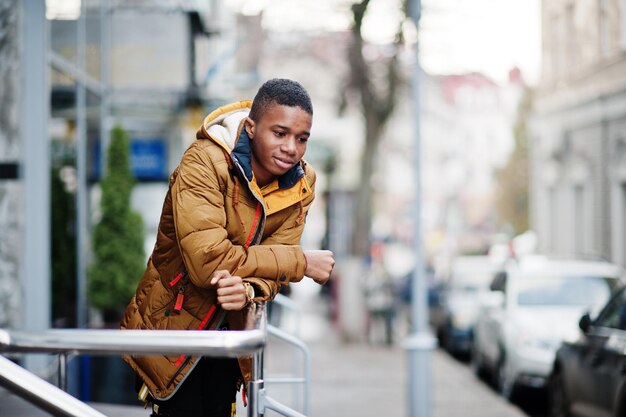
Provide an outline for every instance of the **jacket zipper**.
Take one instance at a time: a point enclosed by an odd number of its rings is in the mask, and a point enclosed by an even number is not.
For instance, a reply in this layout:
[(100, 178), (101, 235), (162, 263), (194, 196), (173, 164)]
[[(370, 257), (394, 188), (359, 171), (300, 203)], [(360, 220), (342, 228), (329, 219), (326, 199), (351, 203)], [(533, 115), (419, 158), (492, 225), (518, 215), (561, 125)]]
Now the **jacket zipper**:
[[(217, 309), (214, 304), (212, 306), (201, 323), (197, 330), (205, 330), (211, 327), (216, 317), (219, 317), (216, 328), (220, 327), (226, 316), (226, 311), (220, 310), (217, 315), (214, 314)], [(180, 355), (175, 364), (178, 369), (171, 378), (166, 385), (166, 389), (170, 387), (176, 378), (189, 363), (193, 356), (189, 356), (182, 354), (184, 355)]]
[(263, 233), (266, 221), (265, 207), (264, 200), (258, 196), (252, 189), (243, 169), (237, 159), (234, 159), (235, 165), (241, 174), (246, 180), (245, 182), (248, 189), (257, 201), (261, 208), (262, 212), (261, 221), (251, 242), (252, 245), (259, 244)]

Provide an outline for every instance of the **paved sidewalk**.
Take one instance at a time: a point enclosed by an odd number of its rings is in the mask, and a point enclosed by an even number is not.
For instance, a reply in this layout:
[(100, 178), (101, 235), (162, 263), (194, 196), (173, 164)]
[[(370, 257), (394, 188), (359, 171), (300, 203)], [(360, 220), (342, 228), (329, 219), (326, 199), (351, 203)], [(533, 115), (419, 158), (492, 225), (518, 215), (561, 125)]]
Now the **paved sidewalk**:
[[(407, 417), (407, 355), (401, 346), (392, 346), (342, 343), (327, 321), (323, 319), (325, 307), (317, 296), (296, 293), (291, 296), (303, 309), (300, 325), (303, 337), (311, 349), (312, 357), (311, 417)], [(507, 402), (481, 381), (477, 379), (467, 366), (455, 360), (437, 348), (432, 355), (431, 367), (432, 385), (432, 417), (525, 417), (524, 413), (517, 407)], [(266, 377), (289, 374), (293, 368), (293, 349), (282, 342), (270, 338), (270, 344), (266, 352)], [(268, 392), (270, 396), (300, 410), (292, 400), (295, 396), (294, 388), (268, 384)], [(285, 326), (287, 330), (292, 324), (285, 316)], [(270, 411), (265, 416), (277, 416), (278, 414)]]
[[(407, 391), (406, 352), (398, 347), (369, 346), (358, 344), (345, 345), (333, 340), (329, 343), (311, 343), (312, 359), (311, 417), (342, 417), (346, 416), (365, 417), (406, 417), (407, 403)], [(474, 376), (468, 368), (438, 349), (432, 354), (432, 417), (524, 417), (524, 413), (515, 406), (507, 402)], [(288, 348), (274, 343), (268, 350), (266, 357), (267, 377), (278, 374), (283, 375), (290, 371), (292, 353)], [(297, 403), (293, 401), (294, 389), (268, 384), (268, 392), (273, 398), (278, 399), (295, 408)], [(277, 416), (277, 413), (269, 412), (266, 416)]]

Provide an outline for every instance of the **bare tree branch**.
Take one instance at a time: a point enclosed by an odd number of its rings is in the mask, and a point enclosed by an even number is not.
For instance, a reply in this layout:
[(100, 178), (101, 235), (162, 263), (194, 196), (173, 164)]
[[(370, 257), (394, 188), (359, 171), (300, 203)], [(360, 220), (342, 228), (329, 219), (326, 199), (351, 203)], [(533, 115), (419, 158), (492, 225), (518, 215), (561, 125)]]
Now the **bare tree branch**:
[[(399, 65), (398, 53), (404, 40), (402, 34), (402, 22), (400, 22), (393, 46), (395, 50), (388, 62), (380, 61), (368, 63), (365, 58), (363, 51), (365, 44), (362, 33), (363, 23), (369, 5), (371, 0), (363, 0), (352, 5), (353, 22), (352, 33), (352, 44), (348, 50), (348, 57), (350, 68), (346, 90), (342, 92), (340, 103), (340, 111), (346, 108), (348, 100), (347, 90), (358, 91), (360, 98), (360, 108), (365, 122), (365, 144), (361, 164), (361, 176), (362, 186), (357, 190), (352, 241), (352, 254), (364, 256), (369, 252), (369, 239), (372, 210), (370, 180), (374, 169), (376, 153), (384, 128), (395, 110), (397, 93), (401, 80)], [(376, 68), (383, 68), (385, 75), (383, 81), (376, 82), (373, 75)], [(403, 8), (406, 17), (406, 1)]]

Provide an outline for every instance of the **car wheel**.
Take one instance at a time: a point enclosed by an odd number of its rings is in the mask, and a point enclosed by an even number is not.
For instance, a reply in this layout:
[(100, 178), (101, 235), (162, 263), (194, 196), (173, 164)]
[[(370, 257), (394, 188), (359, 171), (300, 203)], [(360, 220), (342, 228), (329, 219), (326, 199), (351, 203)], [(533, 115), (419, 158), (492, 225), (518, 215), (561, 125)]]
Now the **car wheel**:
[(496, 387), (500, 393), (503, 397), (510, 401), (514, 401), (515, 388), (515, 384), (512, 378), (507, 375), (506, 368), (507, 367), (506, 356), (505, 354), (501, 354), (496, 367), (494, 378)]
[(438, 345), (445, 350), (445, 331), (443, 327), (440, 327), (437, 331), (437, 333)]
[(473, 372), (477, 377), (481, 379), (485, 379), (485, 367), (481, 353), (478, 350), (475, 343), (471, 346), (470, 359), (470, 367)]
[(447, 324), (445, 330), (443, 339), (442, 343), (444, 347), (444, 348), (450, 355), (454, 356), (455, 352), (452, 334), (452, 330), (450, 324)]
[(564, 386), (563, 376), (560, 370), (556, 369), (555, 370), (550, 377), (548, 388), (549, 402), (549, 412), (550, 417), (570, 417), (569, 406)]
[(626, 391), (623, 386), (618, 396), (616, 403), (617, 404), (616, 409), (614, 413), (614, 416), (619, 417), (626, 417)]

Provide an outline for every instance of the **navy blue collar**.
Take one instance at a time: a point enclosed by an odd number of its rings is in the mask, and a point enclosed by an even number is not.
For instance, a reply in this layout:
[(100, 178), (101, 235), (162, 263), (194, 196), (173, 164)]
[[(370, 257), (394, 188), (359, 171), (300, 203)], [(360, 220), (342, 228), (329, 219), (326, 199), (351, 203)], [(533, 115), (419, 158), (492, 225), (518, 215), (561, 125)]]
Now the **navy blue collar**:
[[(242, 128), (239, 136), (232, 153), (233, 160), (241, 166), (248, 182), (252, 181), (253, 175), (251, 163), (251, 152), (250, 139), (248, 136), (246, 129)], [(287, 189), (293, 187), (304, 175), (304, 170), (301, 164), (299, 163), (284, 174), (278, 177), (279, 189)]]

